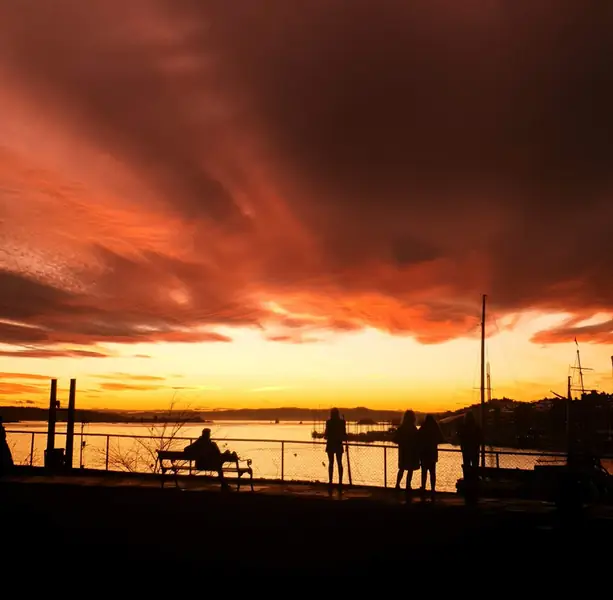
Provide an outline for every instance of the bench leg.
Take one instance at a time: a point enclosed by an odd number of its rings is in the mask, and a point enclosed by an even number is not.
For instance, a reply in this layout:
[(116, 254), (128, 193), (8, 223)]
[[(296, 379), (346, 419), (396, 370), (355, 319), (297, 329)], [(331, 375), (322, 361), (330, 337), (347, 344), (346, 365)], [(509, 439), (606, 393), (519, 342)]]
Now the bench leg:
[(237, 492), (240, 491), (241, 481), (241, 477), (242, 475), (239, 469), (239, 464), (237, 460), (235, 464), (236, 465), (237, 479)]
[(253, 482), (253, 471), (250, 469), (249, 473), (250, 477), (250, 485), (252, 493), (254, 491)]

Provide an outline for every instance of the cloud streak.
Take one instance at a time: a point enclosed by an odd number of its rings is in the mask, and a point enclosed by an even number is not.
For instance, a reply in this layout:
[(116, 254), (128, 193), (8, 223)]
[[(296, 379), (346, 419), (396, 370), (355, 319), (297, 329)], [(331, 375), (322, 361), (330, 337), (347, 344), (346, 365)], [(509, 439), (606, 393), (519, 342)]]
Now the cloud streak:
[(0, 374), (0, 380), (6, 380), (4, 379), (14, 380), (18, 380), (22, 379), (34, 381), (40, 380), (41, 381), (50, 381), (51, 377), (44, 375), (36, 374), (20, 373), (16, 373), (4, 372)]
[(101, 390), (118, 392), (125, 391), (156, 391), (164, 388), (165, 386), (161, 385), (143, 384), (130, 383), (112, 382), (105, 382), (100, 385)]
[[(270, 340), (300, 343), (370, 327), (433, 344), (473, 333), (478, 322), (478, 298), (485, 291), (499, 315), (527, 310), (560, 311), (582, 316), (613, 310), (613, 253), (610, 248), (613, 81), (610, 70), (612, 9), (601, 2), (547, 1), (528, 6), (510, 2), (379, 2), (328, 0), (265, 1), (253, 7), (212, 0), (207, 2), (57, 0), (54, 4), (0, 1), (0, 109), (5, 118), (0, 126), (0, 342), (8, 347), (0, 356), (106, 356), (98, 344), (152, 342), (231, 342), (219, 327), (253, 327)], [(579, 331), (587, 340), (611, 343), (610, 332), (592, 328)], [(559, 330), (535, 339), (562, 342), (578, 332)]]

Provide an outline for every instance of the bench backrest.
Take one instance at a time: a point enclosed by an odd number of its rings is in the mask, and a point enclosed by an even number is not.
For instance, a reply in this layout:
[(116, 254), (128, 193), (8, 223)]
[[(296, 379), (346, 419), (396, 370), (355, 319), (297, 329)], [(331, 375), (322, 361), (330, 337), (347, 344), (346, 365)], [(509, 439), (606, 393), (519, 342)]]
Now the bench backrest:
[[(159, 460), (173, 460), (196, 461), (198, 460), (198, 457), (191, 454), (187, 454), (183, 451), (179, 450), (156, 450)], [(225, 454), (221, 454), (222, 463), (236, 463), (237, 460), (236, 456), (229, 456)]]
[(185, 451), (163, 450), (157, 450), (158, 457), (161, 459), (176, 460), (184, 459), (188, 459), (184, 452)]

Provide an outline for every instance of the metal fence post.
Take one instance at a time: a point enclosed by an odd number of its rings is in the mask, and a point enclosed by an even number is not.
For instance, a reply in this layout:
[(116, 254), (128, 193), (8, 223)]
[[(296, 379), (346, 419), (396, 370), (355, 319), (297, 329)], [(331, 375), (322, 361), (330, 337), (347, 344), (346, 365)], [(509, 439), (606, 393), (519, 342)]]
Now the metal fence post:
[(499, 452), (496, 452), (496, 467), (498, 468), (500, 467), (499, 460)]
[(109, 467), (109, 445), (110, 437), (108, 434), (106, 437), (106, 449), (105, 466), (105, 470), (108, 471)]
[(281, 481), (284, 481), (284, 458), (285, 442), (281, 440)]
[(384, 487), (387, 488), (387, 447), (383, 447), (384, 453)]
[(35, 441), (35, 434), (36, 433), (32, 432), (31, 437), (30, 456), (30, 466), (34, 465), (33, 464), (34, 451)]

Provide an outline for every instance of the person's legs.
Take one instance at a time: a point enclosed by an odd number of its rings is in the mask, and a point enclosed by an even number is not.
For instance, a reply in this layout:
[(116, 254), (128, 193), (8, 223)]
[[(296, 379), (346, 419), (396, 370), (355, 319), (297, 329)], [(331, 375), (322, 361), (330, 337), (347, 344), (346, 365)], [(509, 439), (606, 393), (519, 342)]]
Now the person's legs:
[(395, 488), (398, 489), (400, 489), (400, 484), (401, 486), (402, 479), (404, 472), (404, 470), (402, 469), (398, 469)]
[(430, 473), (431, 491), (431, 495), (433, 501), (435, 497), (436, 479), (436, 463), (433, 463), (429, 469)]
[(223, 471), (223, 463), (220, 463), (218, 467), (217, 474), (218, 472), (218, 478), (221, 484), (222, 489), (224, 489), (228, 488), (228, 484), (225, 479)]
[(329, 482), (329, 486), (332, 486), (334, 467), (334, 455), (332, 452), (328, 452), (328, 466)]
[(336, 458), (338, 470), (339, 478), (339, 489), (342, 488), (343, 478), (343, 469), (342, 458), (342, 454), (343, 453), (340, 452), (336, 453)]
[(412, 491), (412, 481), (413, 471), (410, 469), (407, 470), (406, 482), (406, 486), (405, 488), (407, 493), (410, 494)]
[(422, 499), (425, 493), (427, 480), (428, 469), (427, 465), (422, 464), (421, 467), (421, 485), (420, 492), (422, 497)]

